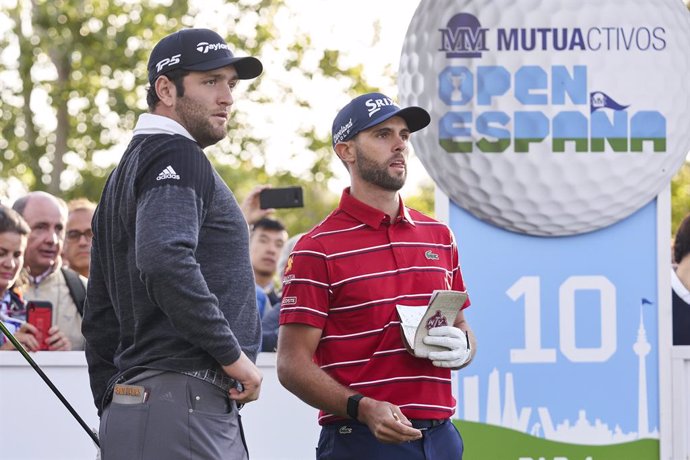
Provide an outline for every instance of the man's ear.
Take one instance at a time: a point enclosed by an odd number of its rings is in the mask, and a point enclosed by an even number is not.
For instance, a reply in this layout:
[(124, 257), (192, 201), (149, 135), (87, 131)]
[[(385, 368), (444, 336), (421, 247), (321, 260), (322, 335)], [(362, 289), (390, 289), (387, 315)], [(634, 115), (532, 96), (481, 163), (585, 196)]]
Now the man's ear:
[(350, 141), (346, 141), (344, 142), (340, 142), (335, 145), (334, 148), (337, 155), (343, 163), (347, 166), (354, 163), (356, 155), (354, 143)]
[(167, 76), (163, 75), (158, 77), (155, 83), (155, 89), (158, 96), (162, 104), (167, 107), (171, 107), (173, 105), (175, 97), (177, 96), (177, 91), (174, 82), (170, 80)]

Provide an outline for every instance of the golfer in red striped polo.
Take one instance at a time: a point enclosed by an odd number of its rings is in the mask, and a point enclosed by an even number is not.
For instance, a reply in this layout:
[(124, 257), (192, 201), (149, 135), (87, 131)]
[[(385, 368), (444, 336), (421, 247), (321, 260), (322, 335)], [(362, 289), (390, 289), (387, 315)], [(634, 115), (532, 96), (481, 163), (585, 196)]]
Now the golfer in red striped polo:
[(283, 385), (308, 404), (320, 409), (319, 422), (322, 427), (316, 459), (454, 459), (462, 459), (463, 441), (449, 419), (457, 405), (452, 395), (450, 370), (466, 366), (475, 354), (475, 339), (463, 314), (470, 301), (458, 306), (459, 312), (454, 323), (430, 329), (424, 343), (441, 346), (444, 351), (431, 352), (428, 358), (413, 357), (404, 344), (396, 305), (426, 307), (434, 290), (465, 291), (455, 239), (448, 226), (405, 206), (399, 193), (406, 180), (410, 135), (430, 124), (429, 112), (419, 107), (399, 108), (391, 99), (380, 93), (368, 93), (355, 98), (336, 115), (332, 130), (334, 150), (349, 171), (352, 185), (344, 190), (338, 208), (297, 243), (285, 268), (278, 349), (278, 375)]

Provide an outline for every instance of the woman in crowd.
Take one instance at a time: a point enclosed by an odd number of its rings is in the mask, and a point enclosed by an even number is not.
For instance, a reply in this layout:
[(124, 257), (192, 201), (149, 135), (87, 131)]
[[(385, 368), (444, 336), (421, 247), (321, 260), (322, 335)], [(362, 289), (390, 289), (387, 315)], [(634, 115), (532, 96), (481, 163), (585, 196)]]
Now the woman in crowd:
[[(34, 326), (24, 321), (26, 316), (26, 306), (20, 295), (18, 283), (22, 270), (27, 239), (30, 229), (21, 216), (10, 208), (0, 205), (0, 320), (25, 348), (31, 351), (38, 349), (39, 343), (36, 337), (38, 331)], [(0, 333), (0, 350), (14, 349), (13, 345), (4, 335)]]

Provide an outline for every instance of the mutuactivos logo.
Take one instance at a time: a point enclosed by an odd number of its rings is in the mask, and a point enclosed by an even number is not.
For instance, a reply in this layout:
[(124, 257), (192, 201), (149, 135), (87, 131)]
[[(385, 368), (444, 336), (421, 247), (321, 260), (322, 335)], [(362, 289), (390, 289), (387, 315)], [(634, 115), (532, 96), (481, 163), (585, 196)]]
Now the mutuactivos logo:
[[(657, 109), (662, 104), (649, 99), (647, 94), (616, 83), (617, 78), (630, 80), (629, 74), (615, 75), (616, 59), (626, 64), (637, 61), (641, 63), (664, 57), (667, 46), (672, 37), (670, 29), (654, 21), (644, 24), (634, 21), (630, 25), (602, 24), (585, 27), (483, 27), (479, 17), (464, 11), (451, 16), (444, 27), (438, 29), (439, 52), (447, 64), (438, 74), (438, 97), (445, 112), (438, 121), (439, 144), (447, 153), (499, 153), (511, 150), (516, 153), (537, 152), (545, 148), (552, 153), (575, 152), (624, 152), (667, 153), (667, 121), (665, 115)], [(516, 61), (516, 52), (528, 54)], [(614, 69), (602, 75), (602, 69)]]
[(440, 28), (440, 51), (445, 52), (447, 58), (481, 58), (483, 52), (490, 51), (498, 52), (533, 51), (579, 52), (586, 51), (598, 52), (607, 51), (661, 51), (667, 47), (667, 32), (665, 27), (657, 25), (642, 25), (620, 26), (614, 24), (584, 28), (580, 27), (501, 27), (493, 29), (484, 28), (477, 17), (471, 14), (462, 12), (452, 16), (444, 28)]
[(228, 45), (222, 42), (211, 44), (207, 42), (201, 42), (196, 45), (196, 50), (204, 54), (207, 54), (209, 50), (214, 51), (221, 50), (221, 49), (225, 50), (229, 49)]

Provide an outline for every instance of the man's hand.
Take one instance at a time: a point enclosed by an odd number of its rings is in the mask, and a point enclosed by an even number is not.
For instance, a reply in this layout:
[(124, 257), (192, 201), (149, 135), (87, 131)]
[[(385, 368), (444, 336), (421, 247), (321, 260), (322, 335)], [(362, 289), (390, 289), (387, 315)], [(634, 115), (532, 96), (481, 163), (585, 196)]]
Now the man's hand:
[(58, 326), (52, 326), (48, 332), (50, 334), (48, 338), (44, 339), (48, 346), (49, 351), (69, 351), (73, 348), (70, 340), (60, 330)]
[(229, 390), (229, 398), (239, 403), (243, 404), (259, 399), (261, 385), (263, 377), (257, 366), (242, 352), (239, 359), (229, 365), (223, 367), (224, 372), (229, 376), (237, 381), (242, 386), (239, 388), (233, 388)]
[(438, 351), (430, 352), (428, 357), (436, 367), (449, 368), (458, 368), (469, 361), (471, 354), (469, 337), (467, 333), (459, 328), (451, 326), (443, 326), (429, 329), (428, 336), (422, 340), (427, 345), (433, 345), (443, 347), (448, 349), (448, 351)]
[(374, 436), (380, 441), (386, 443), (397, 443), (417, 440), (421, 438), (422, 434), (420, 430), (413, 428), (409, 420), (405, 417), (397, 406), (387, 402), (365, 397), (360, 402), (358, 420), (367, 425)]
[(241, 210), (247, 222), (250, 226), (254, 224), (262, 218), (274, 212), (274, 209), (261, 209), (259, 196), (261, 191), (271, 187), (268, 185), (259, 185), (254, 188), (241, 203)]

